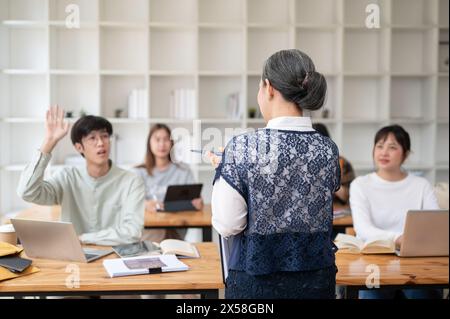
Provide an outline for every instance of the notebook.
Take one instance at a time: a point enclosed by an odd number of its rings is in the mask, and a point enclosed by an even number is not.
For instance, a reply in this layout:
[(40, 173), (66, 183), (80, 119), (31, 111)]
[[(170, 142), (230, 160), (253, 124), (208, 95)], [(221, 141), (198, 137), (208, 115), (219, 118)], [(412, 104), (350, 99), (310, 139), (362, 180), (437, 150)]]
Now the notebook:
[(111, 278), (115, 277), (137, 275), (160, 273), (166, 272), (187, 271), (189, 267), (178, 259), (175, 255), (161, 255), (157, 256), (143, 256), (118, 259), (108, 259), (103, 261), (103, 265), (106, 271)]

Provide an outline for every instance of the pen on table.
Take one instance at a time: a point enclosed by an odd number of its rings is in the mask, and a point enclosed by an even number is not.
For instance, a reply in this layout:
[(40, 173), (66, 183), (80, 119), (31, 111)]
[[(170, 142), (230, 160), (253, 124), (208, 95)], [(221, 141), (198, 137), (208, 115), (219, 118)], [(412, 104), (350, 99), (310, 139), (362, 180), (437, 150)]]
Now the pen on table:
[[(205, 154), (209, 152), (210, 151), (196, 150), (191, 150), (191, 152), (199, 153), (201, 154)], [(223, 154), (222, 152), (218, 152), (212, 151), (213, 154), (217, 156), (222, 156)]]

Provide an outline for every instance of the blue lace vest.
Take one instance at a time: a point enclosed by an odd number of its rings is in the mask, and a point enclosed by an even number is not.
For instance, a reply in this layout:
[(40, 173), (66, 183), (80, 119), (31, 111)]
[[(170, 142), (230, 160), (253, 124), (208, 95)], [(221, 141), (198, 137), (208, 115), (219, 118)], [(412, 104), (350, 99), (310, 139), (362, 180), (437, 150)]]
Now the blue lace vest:
[(213, 184), (220, 176), (246, 199), (248, 209), (246, 230), (234, 237), (229, 263), (229, 269), (244, 271), (253, 275), (265, 274), (282, 271), (305, 271), (325, 268), (334, 264), (336, 248), (332, 241), (332, 230), (333, 214), (332, 209), (333, 193), (340, 187), (340, 172), (338, 147), (329, 139), (315, 132), (288, 131), (271, 129), (260, 129), (254, 132), (240, 135), (233, 138), (225, 148), (221, 163), (217, 168)]

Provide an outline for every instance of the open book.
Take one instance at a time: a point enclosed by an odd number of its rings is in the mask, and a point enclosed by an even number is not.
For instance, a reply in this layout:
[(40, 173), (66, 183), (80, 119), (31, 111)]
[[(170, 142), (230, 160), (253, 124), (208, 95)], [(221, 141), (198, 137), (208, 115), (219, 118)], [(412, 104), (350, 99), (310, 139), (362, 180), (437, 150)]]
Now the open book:
[(192, 244), (188, 242), (180, 240), (170, 239), (166, 239), (159, 244), (152, 242), (148, 241), (144, 241), (136, 243), (113, 246), (113, 250), (122, 258), (148, 255), (171, 254), (177, 255), (180, 258), (199, 258), (200, 256), (198, 251), (196, 247)]
[(198, 251), (195, 245), (185, 241), (173, 239), (167, 239), (162, 241), (159, 245), (161, 249), (162, 254), (173, 254), (180, 258), (199, 258), (200, 256)]
[(336, 237), (334, 241), (339, 250), (338, 253), (363, 254), (384, 254), (395, 253), (395, 245), (394, 241), (390, 240), (382, 239), (374, 239), (364, 242), (354, 236), (339, 233)]
[(144, 256), (116, 259), (108, 259), (103, 261), (103, 265), (108, 274), (111, 278), (116, 277), (134, 275), (149, 274), (166, 272), (185, 271), (189, 269), (189, 267), (178, 259), (175, 255), (160, 255), (158, 256)]

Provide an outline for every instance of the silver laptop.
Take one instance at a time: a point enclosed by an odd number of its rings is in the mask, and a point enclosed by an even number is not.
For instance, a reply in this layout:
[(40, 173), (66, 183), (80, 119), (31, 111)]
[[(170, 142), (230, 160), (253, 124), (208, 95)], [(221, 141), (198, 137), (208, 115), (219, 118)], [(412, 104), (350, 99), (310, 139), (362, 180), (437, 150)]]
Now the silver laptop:
[(440, 256), (449, 256), (449, 210), (417, 210), (415, 211), (408, 211), (405, 224), (402, 243), (400, 251), (396, 252), (398, 256), (405, 257), (417, 257)]
[(79, 262), (90, 262), (100, 258), (113, 252), (112, 249), (101, 250), (99, 249), (83, 249), (73, 226), (72, 223), (65, 222), (43, 221), (24, 219), (10, 219), (13, 225), (17, 235), (24, 249), (27, 256), (33, 258), (38, 258), (60, 260)]

